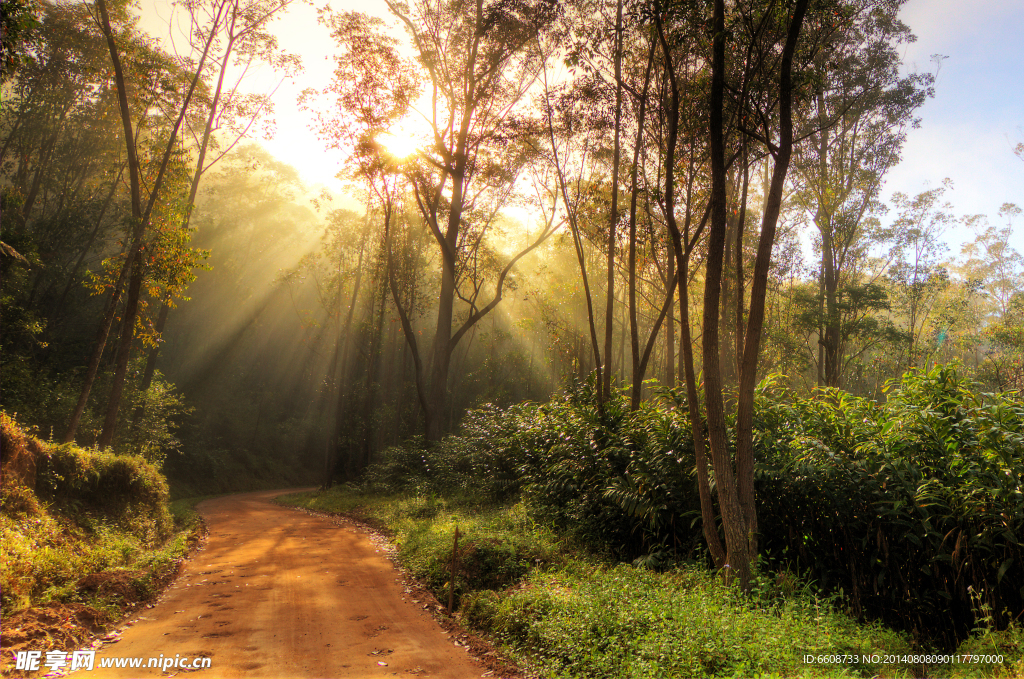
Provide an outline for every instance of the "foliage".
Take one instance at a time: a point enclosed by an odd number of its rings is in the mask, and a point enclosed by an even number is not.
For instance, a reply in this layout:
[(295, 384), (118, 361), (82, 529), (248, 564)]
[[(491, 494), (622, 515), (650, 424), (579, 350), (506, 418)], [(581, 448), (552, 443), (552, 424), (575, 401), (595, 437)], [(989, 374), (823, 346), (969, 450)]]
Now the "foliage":
[[(803, 654), (861, 654), (906, 652), (911, 648), (906, 637), (878, 626), (861, 626), (832, 608), (830, 603), (803, 592), (791, 594), (771, 608), (744, 597), (701, 568), (683, 567), (661, 575), (624, 565), (606, 566), (575, 562), (556, 570), (533, 572), (523, 587), (514, 589), (495, 601), (480, 597), (473, 602), (476, 617), (508, 643), (543, 676), (560, 677), (768, 676), (806, 676), (835, 675), (837, 669), (805, 664)], [(878, 676), (898, 668), (858, 663), (844, 668), (846, 676)]]
[(666, 407), (666, 402), (645, 403), (639, 411), (629, 412), (627, 394), (617, 391), (605, 406), (605, 420), (600, 419), (591, 385), (579, 385), (574, 392), (545, 404), (519, 404), (503, 410), (490, 406), (468, 413), (459, 436), (450, 436), (428, 450), (409, 445), (388, 449), (363, 477), (367, 489), (378, 492), (405, 491), (468, 495), (485, 504), (502, 503), (520, 492), (543, 520), (552, 522), (600, 552), (608, 550), (632, 558), (671, 535), (670, 549), (677, 553), (694, 551), (697, 533), (685, 530), (683, 518), (697, 510), (691, 478), (693, 463), (692, 446), (682, 411)]
[(171, 526), (171, 518), (167, 511), (168, 488), (165, 480), (156, 467), (139, 457), (84, 450), (71, 444), (48, 445), (37, 461), (36, 491), (41, 499), (51, 502), (58, 508), (79, 515), (80, 520), (89, 521), (90, 516), (102, 517), (101, 521), (110, 522), (122, 529), (129, 530), (144, 542), (154, 543), (166, 538)]
[[(182, 395), (157, 371), (148, 390), (139, 389), (144, 358), (132, 360), (124, 407), (119, 414), (119, 431), (123, 434), (114, 446), (114, 451), (138, 455), (155, 465), (162, 465), (168, 455), (176, 455), (180, 450), (179, 434), (185, 417), (193, 410), (184, 403)], [(75, 373), (48, 370), (21, 356), (11, 356), (6, 362), (0, 383), (3, 387), (5, 407), (18, 414), (19, 420), (32, 425), (52, 441), (66, 424), (81, 388), (81, 382)], [(95, 441), (102, 425), (102, 413), (90, 407), (84, 412), (79, 428), (81, 441)], [(103, 376), (98, 382), (105, 387), (109, 377)]]
[[(860, 624), (842, 612), (844, 602), (838, 597), (824, 597), (791, 573), (762, 574), (749, 596), (727, 586), (711, 572), (693, 563), (661, 572), (599, 562), (536, 521), (525, 503), (497, 507), (479, 505), (476, 499), (403, 494), (381, 495), (349, 487), (282, 497), (277, 501), (318, 510), (349, 513), (388, 531), (397, 546), (398, 559), (445, 603), (454, 527), (459, 526), (460, 536), (457, 612), (463, 622), (490, 635), (530, 671), (545, 677), (790, 676), (973, 676), (968, 666), (864, 662), (863, 657), (918, 653), (909, 636), (875, 624)], [(1019, 626), (1002, 632), (979, 630), (960, 647), (960, 652), (1003, 653), (1004, 666), (985, 666), (985, 676), (1010, 676), (1023, 659)], [(804, 654), (833, 656), (844, 653), (857, 656), (856, 664), (806, 664)]]
[(135, 391), (129, 395), (129, 401), (121, 416), (122, 420), (121, 431), (125, 432), (119, 445), (122, 449), (159, 465), (163, 463), (168, 453), (180, 453), (181, 444), (176, 435), (182, 419), (193, 410), (184, 404), (183, 397), (157, 373), (146, 391)]
[[(831, 388), (803, 398), (784, 391), (780, 377), (769, 378), (758, 388), (754, 428), (761, 547), (772, 567), (804, 573), (824, 591), (840, 594), (852, 614), (882, 620), (952, 649), (977, 623), (969, 591), (981, 592), (1001, 628), (1024, 609), (1024, 556), (1017, 540), (1024, 530), (1024, 402), (1014, 394), (982, 394), (950, 365), (913, 371), (887, 385), (884, 405)], [(585, 386), (547, 404), (476, 411), (467, 420), (464, 436), (450, 437), (432, 449), (395, 448), (366, 475), (368, 489), (460, 495), (487, 504), (520, 494), (536, 517), (583, 541), (591, 549), (661, 569), (679, 557), (704, 558), (691, 438), (683, 412), (672, 391), (630, 413), (621, 394), (609, 401), (602, 420), (589, 387)]]
[(761, 410), (763, 470), (758, 480), (763, 547), (769, 558), (806, 573), (824, 589), (843, 592), (853, 613), (886, 621), (953, 646), (955, 639), (963, 639), (976, 622), (970, 591), (981, 593), (1003, 627), (1024, 609), (1022, 551), (1017, 537), (1024, 531), (1024, 495), (1020, 486), (1024, 467), (1024, 403), (1013, 394), (979, 394), (951, 367), (939, 366), (928, 372), (913, 370), (888, 385), (888, 400), (883, 406), (833, 390), (814, 398), (763, 398)]
[(980, 367), (978, 377), (1000, 390), (1009, 390), (1024, 391), (1024, 292), (1017, 292), (1011, 299), (1008, 310), (998, 321), (986, 327), (984, 333), (989, 348), (985, 360)]
[[(8, 615), (28, 606), (54, 601), (85, 601), (89, 596), (76, 586), (85, 575), (107, 571), (130, 574), (141, 595), (153, 592), (156, 580), (175, 568), (188, 549), (185, 533), (172, 536), (172, 522), (167, 506), (167, 483), (153, 465), (138, 457), (84, 450), (71, 445), (51, 445), (26, 436), (16, 424), (4, 414), (2, 421), (4, 456), (4, 485), (2, 489), (0, 583), (3, 593), (3, 615)], [(23, 456), (26, 451), (33, 457), (34, 473), (12, 475), (11, 463), (27, 469)], [(188, 533), (196, 526), (185, 526)]]
[(39, 21), (35, 15), (36, 3), (31, 0), (11, 0), (3, 3), (0, 13), (0, 38), (2, 38), (2, 48), (0, 60), (0, 82), (4, 82), (14, 74), (21, 62), (27, 59), (24, 55), (34, 38), (39, 26)]

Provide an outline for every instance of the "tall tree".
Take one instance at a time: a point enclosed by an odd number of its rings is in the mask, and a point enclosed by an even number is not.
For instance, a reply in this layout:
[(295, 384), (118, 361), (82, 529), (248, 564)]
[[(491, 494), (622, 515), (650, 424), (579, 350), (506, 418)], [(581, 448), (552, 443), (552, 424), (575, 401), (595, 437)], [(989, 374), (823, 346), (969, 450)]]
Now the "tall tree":
[[(711, 91), (710, 101), (711, 201), (702, 344), (709, 442), (725, 536), (728, 577), (736, 577), (747, 587), (757, 552), (757, 520), (754, 498), (752, 421), (754, 390), (764, 315), (769, 266), (793, 144), (794, 63), (809, 0), (796, 0), (793, 6), (738, 6), (733, 12), (738, 35), (743, 35), (747, 46), (739, 119), (741, 131), (761, 141), (775, 159), (762, 217), (759, 241), (751, 284), (749, 308), (738, 388), (735, 463), (727, 445), (719, 344), (719, 309), (727, 226), (725, 85), (727, 76), (725, 7), (723, 0), (715, 0), (712, 28)], [(817, 42), (827, 37), (831, 27), (823, 23), (804, 50), (814, 52)]]
[[(195, 72), (186, 79), (186, 91), (169, 131), (148, 196), (144, 205), (140, 160), (128, 91), (128, 82), (125, 76), (120, 52), (105, 0), (97, 0), (95, 18), (106, 40), (113, 68), (129, 172), (132, 213), (132, 224), (129, 249), (99, 330), (81, 395), (64, 437), (65, 442), (73, 440), (92, 387), (124, 282), (128, 281), (126, 304), (123, 314), (121, 335), (117, 349), (116, 365), (102, 433), (98, 442), (101, 447), (109, 446), (113, 439), (135, 327), (144, 273), (143, 251), (147, 228), (165, 179), (166, 172), (178, 142), (177, 136), (190, 105), (213, 41), (213, 30), (203, 46)], [(211, 28), (215, 28), (222, 19), (222, 13), (213, 16)]]
[(1014, 232), (1014, 220), (1020, 217), (1022, 209), (1013, 203), (1003, 203), (998, 214), (1006, 222), (1002, 226), (991, 226), (984, 215), (974, 215), (963, 219), (964, 225), (976, 232), (975, 240), (963, 245), (960, 252), (968, 258), (964, 263), (964, 270), (968, 276), (981, 282), (999, 317), (1007, 314), (1014, 294), (1024, 290), (1024, 256), (1011, 245), (1011, 238)]
[(952, 184), (947, 178), (942, 186), (925, 191), (912, 198), (902, 193), (896, 193), (892, 200), (899, 212), (893, 226), (896, 234), (898, 256), (888, 272), (894, 309), (901, 317), (906, 339), (898, 363), (904, 368), (918, 366), (926, 351), (922, 346), (922, 340), (942, 291), (949, 282), (949, 274), (944, 262), (946, 246), (940, 238), (953, 220), (952, 205), (941, 200)]
[[(462, 338), (501, 301), (505, 284), (515, 263), (547, 238), (555, 227), (545, 228), (502, 267), (486, 242), (498, 215), (513, 194), (520, 170), (537, 152), (530, 125), (520, 111), (524, 96), (539, 75), (542, 59), (536, 47), (535, 38), (552, 20), (557, 7), (548, 2), (514, 5), (478, 2), (388, 4), (410, 37), (417, 60), (412, 64), (399, 56), (395, 39), (383, 33), (381, 21), (356, 13), (323, 13), (339, 48), (335, 78), (328, 92), (334, 95), (336, 108), (321, 113), (321, 131), (334, 144), (347, 150), (358, 173), (379, 189), (398, 172), (422, 222), (434, 239), (440, 267), (434, 340), (429, 362), (420, 346), (419, 336), (403, 323), (405, 338), (416, 361), (416, 374), (428, 441), (439, 439), (447, 406), (451, 357)], [(423, 132), (402, 138), (384, 133), (395, 124)], [(457, 302), (465, 306), (461, 324), (455, 327)], [(414, 99), (423, 82), (426, 96)], [(490, 290), (492, 298), (484, 304), (482, 296)]]
[[(186, 118), (188, 132), (197, 155), (184, 208), (185, 215), (181, 228), (187, 230), (202, 176), (245, 138), (254, 124), (272, 114), (273, 107), (268, 94), (243, 93), (240, 88), (253, 64), (261, 62), (273, 68), (283, 80), (293, 76), (301, 67), (299, 58), (279, 48), (277, 39), (267, 29), (267, 25), (290, 5), (291, 0), (210, 0), (206, 2), (182, 1), (178, 3), (189, 16), (188, 43), (192, 52), (181, 60), (188, 66), (211, 40), (215, 48), (206, 61), (206, 73), (201, 73), (211, 94), (204, 96), (197, 122)], [(173, 304), (173, 290), (165, 289), (155, 327), (157, 342), (148, 353), (140, 390), (145, 391), (151, 384), (160, 350), (159, 335), (163, 331)], [(142, 418), (143, 408), (139, 406), (133, 416), (133, 423)], [(238, 74), (233, 81), (227, 78), (233, 67)], [(211, 160), (206, 157), (211, 150), (219, 152)], [(223, 21), (213, 20), (223, 13)]]
[[(602, 397), (606, 400), (610, 397), (611, 381), (611, 367), (610, 360), (612, 355), (614, 322), (615, 254), (618, 246), (617, 229), (619, 218), (618, 206), (623, 96), (623, 77), (622, 70), (624, 31), (623, 20), (623, 0), (616, 0), (613, 52), (613, 61), (615, 92), (611, 187), (611, 204), (609, 218), (607, 249), (607, 273), (604, 354), (608, 363), (604, 371), (602, 389)], [(642, 101), (646, 105), (646, 90)], [(621, 368), (625, 373), (625, 365)], [(642, 120), (639, 127), (643, 128)]]
[(922, 74), (900, 75), (901, 58), (897, 48), (915, 39), (907, 27), (896, 17), (897, 5), (875, 9), (856, 18), (853, 26), (815, 58), (810, 105), (802, 107), (797, 133), (807, 138), (797, 147), (794, 165), (798, 180), (797, 202), (808, 214), (818, 233), (818, 247), (821, 257), (821, 331), (818, 338), (820, 385), (836, 387), (840, 385), (845, 352), (843, 309), (857, 292), (856, 272), (863, 261), (871, 234), (870, 217), (882, 210), (878, 198), (886, 172), (898, 163), (907, 130), (918, 125), (914, 113), (932, 93), (933, 76)]
[[(389, 8), (411, 36), (428, 89), (430, 108), (417, 114), (428, 124), (431, 141), (423, 151), (422, 162), (408, 175), (424, 222), (434, 236), (441, 259), (437, 320), (433, 343), (426, 410), (426, 438), (433, 442), (442, 434), (442, 416), (448, 400), (449, 368), (453, 351), (465, 334), (501, 301), (504, 283), (512, 265), (552, 233), (544, 228), (537, 239), (511, 259), (493, 281), (493, 299), (479, 306), (477, 300), (483, 286), (472, 266), (482, 240), (513, 189), (519, 169), (534, 152), (526, 124), (517, 124), (516, 108), (539, 75), (543, 57), (536, 48), (536, 37), (553, 19), (558, 6), (548, 0), (516, 4), (458, 0), (437, 4), (388, 2)], [(456, 298), (463, 300), (469, 307), (467, 318), (456, 328), (453, 324)], [(471, 290), (460, 290), (460, 280), (469, 283)]]

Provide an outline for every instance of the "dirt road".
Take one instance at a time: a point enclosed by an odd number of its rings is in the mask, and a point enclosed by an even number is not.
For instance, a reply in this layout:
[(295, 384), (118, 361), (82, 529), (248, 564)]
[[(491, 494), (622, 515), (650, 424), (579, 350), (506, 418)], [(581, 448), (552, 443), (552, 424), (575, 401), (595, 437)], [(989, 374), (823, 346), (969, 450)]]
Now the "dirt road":
[[(125, 630), (119, 642), (105, 645), (96, 655), (94, 671), (73, 672), (72, 677), (164, 677), (176, 675), (206, 679), (234, 677), (317, 678), (350, 677), (442, 677), (454, 679), (482, 677), (487, 669), (471, 660), (463, 648), (455, 646), (444, 631), (402, 585), (401, 576), (374, 542), (356, 527), (270, 503), (281, 491), (237, 495), (205, 501), (196, 507), (210, 528), (205, 548), (193, 556), (178, 579), (152, 609), (144, 609), (137, 623)], [(149, 658), (210, 658), (210, 668), (197, 670), (146, 668)], [(103, 658), (142, 658), (142, 669), (100, 669)]]

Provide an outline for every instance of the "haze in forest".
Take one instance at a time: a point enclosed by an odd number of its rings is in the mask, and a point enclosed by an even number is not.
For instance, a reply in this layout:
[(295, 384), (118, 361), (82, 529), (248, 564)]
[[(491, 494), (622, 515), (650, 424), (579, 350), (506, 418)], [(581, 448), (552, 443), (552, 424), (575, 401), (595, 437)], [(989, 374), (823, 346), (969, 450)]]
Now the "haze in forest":
[(760, 553), (754, 467), (763, 471), (760, 409), (768, 399), (884, 405), (898, 381), (957, 374), (981, 394), (1011, 395), (1024, 386), (1024, 147), (1019, 80), (1021, 10), (1006, 2), (977, 10), (948, 2), (952, 33), (919, 2), (653, 3), (637, 1), (403, 2), (314, 8), (285, 0), (208, 0), (170, 5), (17, 1), (5, 30), (0, 160), (3, 219), (3, 409), (55, 441), (142, 456), (160, 466), (180, 496), (300, 483), (356, 482), (389, 461), (437, 450), (476, 418), (502, 417), (521, 404), (589, 408), (602, 428), (654, 407), (684, 422), (707, 562), (749, 586)]

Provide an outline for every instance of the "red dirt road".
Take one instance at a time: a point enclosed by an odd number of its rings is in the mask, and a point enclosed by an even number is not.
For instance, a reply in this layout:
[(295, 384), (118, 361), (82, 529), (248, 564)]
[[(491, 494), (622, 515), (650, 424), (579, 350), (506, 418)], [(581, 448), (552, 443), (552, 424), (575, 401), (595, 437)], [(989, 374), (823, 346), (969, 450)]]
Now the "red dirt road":
[[(96, 656), (94, 670), (73, 673), (72, 677), (150, 677), (187, 676), (199, 679), (255, 677), (295, 678), (374, 677), (441, 677), (455, 679), (482, 677), (488, 670), (469, 658), (463, 647), (456, 647), (430, 614), (407, 593), (400, 574), (364, 532), (354, 526), (270, 503), (282, 490), (230, 496), (201, 502), (197, 507), (210, 529), (205, 548), (190, 558), (181, 575), (152, 609), (143, 609), (137, 623), (125, 630), (118, 643), (105, 644)], [(211, 667), (199, 670), (145, 668), (149, 658), (178, 656), (183, 658), (210, 657)], [(100, 669), (103, 658), (143, 658), (142, 669)]]

